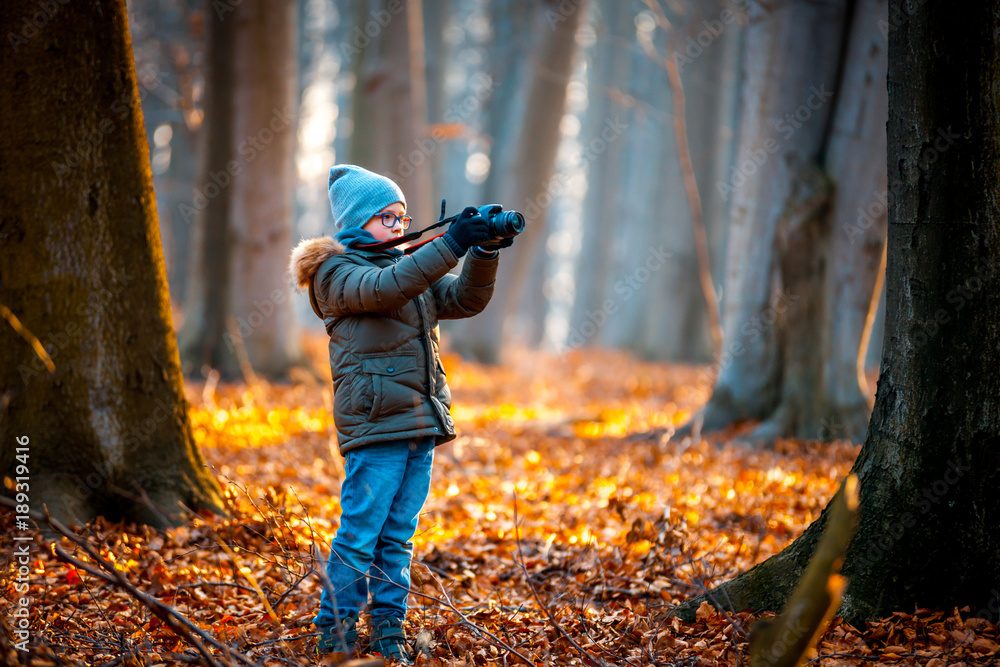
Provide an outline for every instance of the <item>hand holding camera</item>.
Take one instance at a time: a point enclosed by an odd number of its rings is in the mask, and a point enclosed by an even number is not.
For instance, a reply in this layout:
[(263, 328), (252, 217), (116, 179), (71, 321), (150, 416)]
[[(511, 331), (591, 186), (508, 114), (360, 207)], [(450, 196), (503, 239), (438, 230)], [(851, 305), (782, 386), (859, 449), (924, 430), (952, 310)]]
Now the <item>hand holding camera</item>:
[(475, 207), (466, 207), (455, 222), (451, 224), (447, 233), (463, 250), (468, 250), (471, 246), (480, 244), (490, 239), (488, 223)]
[[(502, 205), (493, 204), (480, 207), (466, 207), (449, 229), (449, 233), (459, 245), (468, 240), (470, 245), (463, 245), (464, 250), (473, 245), (477, 245), (486, 252), (509, 247), (513, 244), (513, 239), (524, 230), (525, 224), (523, 216), (518, 211), (503, 211)], [(461, 240), (456, 232), (464, 237)]]

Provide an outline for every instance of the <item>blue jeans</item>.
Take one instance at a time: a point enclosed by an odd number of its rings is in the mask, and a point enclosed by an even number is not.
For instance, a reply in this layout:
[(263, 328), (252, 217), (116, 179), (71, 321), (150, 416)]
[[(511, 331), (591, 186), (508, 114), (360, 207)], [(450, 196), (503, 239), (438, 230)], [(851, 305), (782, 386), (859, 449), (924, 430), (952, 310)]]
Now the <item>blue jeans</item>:
[(429, 437), (367, 445), (347, 453), (345, 464), (346, 476), (341, 489), (341, 523), (333, 540), (326, 571), (331, 584), (332, 592), (325, 585), (321, 596), (320, 609), (314, 619), (316, 627), (329, 627), (349, 616), (357, 617), (367, 601), (369, 589), (366, 572), (371, 579), (372, 604), (370, 609), (373, 627), (386, 618), (405, 618), (413, 543), (419, 513), (429, 493), (435, 439)]

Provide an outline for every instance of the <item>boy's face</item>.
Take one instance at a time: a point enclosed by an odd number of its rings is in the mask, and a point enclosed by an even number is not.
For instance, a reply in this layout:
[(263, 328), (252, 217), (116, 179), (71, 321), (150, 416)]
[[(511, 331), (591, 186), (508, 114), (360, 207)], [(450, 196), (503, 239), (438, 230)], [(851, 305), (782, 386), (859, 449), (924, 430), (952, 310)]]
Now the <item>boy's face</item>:
[(393, 221), (392, 227), (387, 227), (383, 224), (382, 217), (382, 213), (391, 213), (402, 217), (405, 213), (405, 208), (401, 202), (396, 202), (384, 208), (364, 225), (363, 229), (368, 230), (378, 242), (385, 241), (397, 238), (405, 234), (402, 221), (398, 220)]

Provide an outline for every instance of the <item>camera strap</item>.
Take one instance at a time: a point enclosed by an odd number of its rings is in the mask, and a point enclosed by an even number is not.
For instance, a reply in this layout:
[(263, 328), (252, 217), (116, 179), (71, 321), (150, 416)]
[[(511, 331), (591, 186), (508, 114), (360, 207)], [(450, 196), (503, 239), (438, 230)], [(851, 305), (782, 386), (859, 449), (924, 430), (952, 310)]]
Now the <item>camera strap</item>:
[[(418, 238), (431, 230), (453, 222), (458, 219), (459, 215), (452, 216), (447, 218), (444, 217), (446, 208), (446, 200), (442, 199), (440, 216), (439, 221), (421, 230), (407, 234), (395, 239), (381, 242), (365, 244), (356, 244), (351, 247), (353, 247), (370, 251), (378, 251), (393, 248), (399, 245)], [(411, 246), (403, 251), (406, 254), (410, 254), (425, 244), (443, 235), (444, 231), (417, 244)]]

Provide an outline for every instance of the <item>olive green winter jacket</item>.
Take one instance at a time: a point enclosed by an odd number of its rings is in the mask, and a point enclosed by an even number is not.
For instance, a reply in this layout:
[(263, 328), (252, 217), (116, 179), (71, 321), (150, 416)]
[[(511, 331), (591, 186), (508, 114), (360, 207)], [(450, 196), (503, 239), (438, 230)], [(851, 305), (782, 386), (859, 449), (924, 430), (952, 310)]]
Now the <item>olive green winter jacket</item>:
[(313, 308), (322, 318), (330, 338), (329, 350), (334, 389), (334, 419), (341, 453), (375, 442), (433, 436), (438, 446), (457, 437), (450, 413), (451, 397), (439, 355), (438, 320), (470, 317), (484, 310), (492, 295), (499, 259), (467, 254), (460, 276), (448, 273), (459, 260), (442, 237), (435, 238), (408, 255), (395, 251), (370, 251), (346, 247), (328, 236), (302, 241), (293, 253), (291, 271), (301, 289), (308, 287)]

